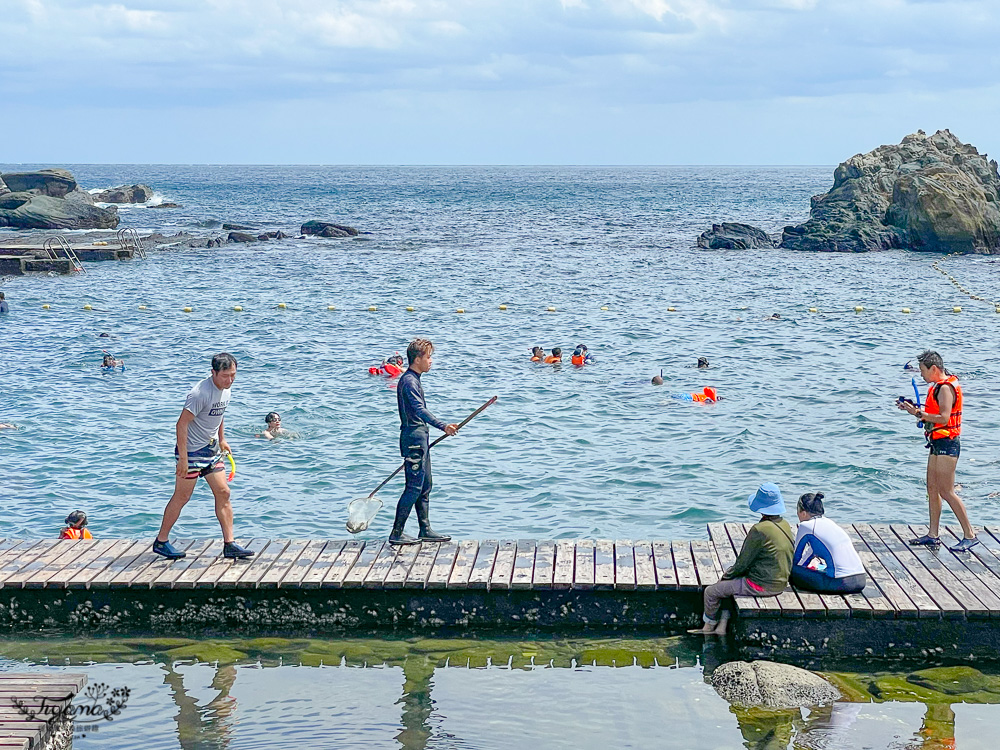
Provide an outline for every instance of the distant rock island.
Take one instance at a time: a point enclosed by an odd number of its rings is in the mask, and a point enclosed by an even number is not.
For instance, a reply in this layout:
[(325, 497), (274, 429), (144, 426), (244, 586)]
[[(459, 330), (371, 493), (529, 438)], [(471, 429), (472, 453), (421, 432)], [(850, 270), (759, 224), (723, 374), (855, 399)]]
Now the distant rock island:
[(80, 190), (72, 173), (62, 169), (47, 169), (31, 172), (0, 174), (0, 227), (11, 227), (23, 229), (114, 229), (120, 224), (116, 207), (102, 208), (95, 206), (93, 197), (85, 191)]
[[(784, 227), (779, 246), (787, 249), (835, 252), (861, 252), (897, 248), (928, 252), (1000, 254), (1000, 177), (997, 163), (945, 129), (928, 136), (919, 130), (896, 145), (885, 145), (865, 154), (857, 155), (840, 164), (834, 172), (834, 184), (829, 192), (812, 198), (809, 218), (804, 224)], [(702, 247), (738, 247), (754, 227), (722, 224), (702, 234), (697, 243)], [(727, 235), (735, 235), (736, 244), (727, 243)]]

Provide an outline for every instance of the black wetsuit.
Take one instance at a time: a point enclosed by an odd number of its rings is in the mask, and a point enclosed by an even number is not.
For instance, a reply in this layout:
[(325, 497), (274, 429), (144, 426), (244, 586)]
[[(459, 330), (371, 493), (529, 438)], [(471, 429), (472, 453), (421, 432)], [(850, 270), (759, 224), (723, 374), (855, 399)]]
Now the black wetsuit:
[(429, 424), (444, 431), (446, 423), (432, 414), (427, 408), (419, 374), (409, 368), (400, 378), (397, 385), (397, 403), (401, 422), (400, 435), (400, 451), (405, 463), (405, 487), (397, 505), (393, 532), (402, 532), (412, 508), (416, 504), (418, 520), (422, 529), (429, 527), (429, 497), (432, 487), (431, 465), (429, 450)]

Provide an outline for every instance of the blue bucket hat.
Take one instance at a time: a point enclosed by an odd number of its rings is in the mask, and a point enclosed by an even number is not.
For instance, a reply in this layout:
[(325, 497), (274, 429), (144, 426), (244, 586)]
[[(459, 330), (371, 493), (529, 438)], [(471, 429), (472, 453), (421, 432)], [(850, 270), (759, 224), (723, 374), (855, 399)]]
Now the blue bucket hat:
[(760, 486), (756, 492), (748, 497), (748, 504), (751, 511), (765, 515), (783, 515), (785, 512), (785, 505), (779, 489), (777, 485), (773, 483), (765, 483)]

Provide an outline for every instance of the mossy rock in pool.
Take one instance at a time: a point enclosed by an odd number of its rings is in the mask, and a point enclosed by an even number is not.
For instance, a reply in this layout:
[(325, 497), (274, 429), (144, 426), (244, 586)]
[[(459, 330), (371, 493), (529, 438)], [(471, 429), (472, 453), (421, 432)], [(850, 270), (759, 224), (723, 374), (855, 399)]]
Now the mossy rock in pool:
[(643, 666), (653, 666), (655, 655), (648, 652), (641, 652), (626, 648), (610, 646), (586, 649), (579, 654), (579, 661), (583, 664), (590, 664), (595, 663), (599, 666), (631, 666), (636, 662)]
[(419, 640), (411, 644), (409, 650), (418, 653), (442, 653), (470, 649), (482, 648), (482, 643), (478, 641), (469, 639), (436, 639), (428, 638)]
[(263, 637), (240, 642), (240, 647), (249, 652), (265, 654), (281, 655), (306, 649), (311, 645), (311, 642), (303, 639), (299, 640), (295, 640), (273, 637)]
[(909, 683), (950, 696), (970, 696), (976, 703), (992, 695), (994, 702), (1000, 698), (1000, 678), (985, 674), (971, 667), (965, 666), (954, 666), (950, 667), (936, 667), (917, 671), (907, 675), (906, 679)]
[(110, 655), (129, 656), (136, 654), (135, 649), (121, 642), (108, 641), (80, 640), (82, 641), (36, 642), (21, 642), (0, 648), (0, 652), (8, 658), (40, 661), (47, 657), (51, 660), (59, 660), (68, 658), (74, 661), (108, 661)]
[(909, 682), (905, 677), (897, 675), (881, 675), (869, 682), (868, 692), (880, 701), (890, 701), (935, 703), (948, 702), (948, 697), (943, 694)]
[(198, 643), (169, 650), (165, 653), (172, 659), (195, 659), (201, 662), (209, 662), (232, 663), (249, 658), (247, 653), (235, 649), (227, 645), (209, 642), (207, 643)]
[(869, 702), (873, 699), (869, 692), (870, 678), (865, 676), (851, 673), (837, 673), (823, 672), (822, 675), (832, 684), (839, 689), (845, 701), (850, 702)]
[(198, 643), (195, 639), (183, 638), (157, 637), (156, 638), (140, 639), (130, 639), (123, 642), (139, 652), (158, 652)]

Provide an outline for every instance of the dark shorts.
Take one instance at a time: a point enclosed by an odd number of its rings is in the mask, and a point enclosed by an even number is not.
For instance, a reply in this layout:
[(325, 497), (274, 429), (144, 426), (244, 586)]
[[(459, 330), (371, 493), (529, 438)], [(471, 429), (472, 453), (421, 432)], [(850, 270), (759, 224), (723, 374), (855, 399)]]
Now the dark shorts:
[[(211, 443), (199, 449), (187, 452), (188, 462), (188, 471), (186, 475), (186, 479), (196, 479), (200, 477), (205, 477), (210, 474), (223, 471), (222, 455), (219, 451), (216, 441), (212, 441)], [(175, 445), (174, 453), (175, 461), (179, 460), (179, 452)]]
[(960, 457), (960, 438), (944, 438), (929, 440), (927, 445), (930, 450), (930, 455), (941, 455), (952, 456), (956, 458)]

